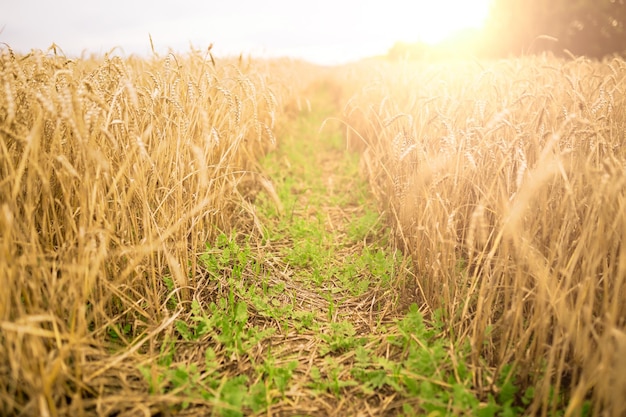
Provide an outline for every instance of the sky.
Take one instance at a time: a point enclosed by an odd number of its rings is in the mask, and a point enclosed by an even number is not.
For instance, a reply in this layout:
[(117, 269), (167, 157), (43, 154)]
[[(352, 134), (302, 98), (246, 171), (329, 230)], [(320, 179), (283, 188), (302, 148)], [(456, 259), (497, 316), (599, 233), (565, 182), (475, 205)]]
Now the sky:
[(384, 54), (396, 41), (436, 43), (455, 30), (467, 27), (479, 27), (488, 12), (488, 0), (386, 0), (382, 1), (362, 0), (265, 0), (261, 1), (245, 0), (169, 0), (0, 0), (0, 43), (8, 44), (15, 52), (28, 53), (32, 48), (45, 50), (54, 43), (68, 56), (80, 56), (82, 52), (104, 54), (117, 47), (117, 53), (150, 55), (150, 36), (158, 53), (171, 49), (182, 53), (190, 51), (190, 45), (203, 51), (212, 43), (215, 56), (242, 54), (261, 57), (290, 56), (321, 64), (334, 65), (373, 55)]

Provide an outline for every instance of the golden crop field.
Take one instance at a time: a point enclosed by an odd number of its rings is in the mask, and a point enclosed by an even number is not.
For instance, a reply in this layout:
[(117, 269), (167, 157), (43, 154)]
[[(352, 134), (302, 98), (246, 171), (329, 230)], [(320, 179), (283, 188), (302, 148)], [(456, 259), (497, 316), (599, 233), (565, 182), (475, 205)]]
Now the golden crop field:
[(480, 381), (480, 367), (486, 363), (497, 368), (513, 362), (521, 371), (520, 377), (535, 387), (545, 414), (554, 415), (548, 399), (565, 389), (571, 400), (566, 410), (569, 414), (590, 395), (594, 403), (617, 416), (624, 412), (626, 355), (626, 247), (622, 244), (626, 231), (626, 99), (626, 62), (618, 58), (601, 63), (582, 59), (563, 61), (543, 56), (493, 62), (470, 62), (446, 64), (401, 64), (351, 69), (355, 94), (344, 110), (352, 146), (363, 150), (362, 166), (403, 250), (411, 254), (416, 275), (416, 294), (432, 310), (443, 309), (451, 336), (470, 340), (473, 363), (477, 368), (476, 382)]
[[(142, 58), (113, 56), (72, 59), (47, 51), (21, 56), (3, 48), (0, 63), (0, 415), (324, 415), (362, 412), (366, 415), (603, 415), (618, 416), (626, 412), (626, 221), (626, 62), (618, 58), (601, 62), (543, 56), (504, 60), (421, 63), (370, 61), (327, 69), (288, 60), (214, 59), (210, 51)], [(424, 377), (412, 358), (420, 352), (432, 354), (433, 377)], [(353, 152), (359, 153), (357, 171), (368, 185), (362, 196), (350, 168)], [(428, 346), (409, 331), (433, 324)], [(281, 148), (294, 145), (316, 160), (304, 162)], [(310, 183), (293, 179), (306, 168), (318, 168)], [(325, 139), (319, 139), (338, 120), (344, 126)]]
[[(281, 79), (283, 65), (279, 62), (251, 64), (242, 61), (215, 65), (209, 52), (149, 59), (73, 59), (37, 52), (22, 57), (5, 50), (1, 55), (0, 156), (0, 232), (2, 247), (0, 258), (0, 315), (2, 322), (0, 393), (11, 411), (26, 400), (34, 407), (43, 400), (54, 411), (53, 399), (97, 383), (98, 379), (125, 365), (140, 343), (133, 343), (124, 355), (112, 358), (103, 342), (110, 327), (133, 326), (135, 337), (147, 339), (170, 328), (175, 317), (163, 314), (168, 297), (189, 299), (195, 286), (196, 250), (223, 230), (247, 216), (241, 201), (251, 180), (245, 174), (256, 165), (259, 156), (275, 145), (274, 129), (281, 124), (285, 94), (298, 84), (285, 85)], [(176, 291), (168, 293), (162, 277), (166, 270), (174, 278)], [(132, 342), (123, 338), (119, 342), (126, 346)]]

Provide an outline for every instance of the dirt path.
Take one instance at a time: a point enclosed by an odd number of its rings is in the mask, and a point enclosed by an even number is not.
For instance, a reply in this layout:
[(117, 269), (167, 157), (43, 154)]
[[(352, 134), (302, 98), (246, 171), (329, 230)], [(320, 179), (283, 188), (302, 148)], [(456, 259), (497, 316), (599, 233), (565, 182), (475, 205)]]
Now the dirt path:
[[(363, 396), (362, 387), (352, 386), (354, 380), (350, 373), (355, 361), (355, 348), (360, 346), (375, 353), (385, 348), (383, 327), (393, 322), (397, 297), (391, 289), (401, 267), (396, 256), (386, 253), (386, 235), (366, 185), (358, 174), (358, 157), (346, 151), (340, 124), (326, 120), (336, 109), (332, 99), (331, 86), (320, 84), (311, 102), (311, 111), (303, 110), (283, 137), (279, 148), (264, 161), (265, 170), (272, 182), (276, 195), (272, 200), (272, 189), (265, 191), (266, 202), (259, 196), (261, 222), (266, 228), (266, 240), (258, 247), (271, 269), (268, 280), (268, 287), (283, 290), (276, 292), (273, 303), (291, 309), (290, 319), (275, 321), (278, 331), (272, 335), (260, 355), (267, 355), (271, 351), (276, 364), (297, 363), (283, 398), (267, 409), (268, 414), (343, 415), (380, 415), (392, 402), (394, 394), (383, 390)], [(280, 213), (275, 198), (280, 201)]]

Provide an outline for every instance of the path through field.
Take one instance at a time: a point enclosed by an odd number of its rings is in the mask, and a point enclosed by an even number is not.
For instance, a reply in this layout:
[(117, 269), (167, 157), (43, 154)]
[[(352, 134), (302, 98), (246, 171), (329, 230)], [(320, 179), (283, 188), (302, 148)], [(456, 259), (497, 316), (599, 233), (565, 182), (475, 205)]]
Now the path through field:
[(370, 363), (371, 369), (358, 369), (363, 379), (368, 372), (380, 373), (380, 382), (355, 380), (355, 371), (372, 357), (391, 359), (387, 337), (393, 333), (393, 322), (398, 316), (398, 283), (406, 273), (400, 253), (391, 253), (387, 247), (387, 237), (374, 202), (358, 172), (358, 156), (347, 151), (341, 125), (336, 121), (326, 119), (336, 110), (330, 86), (320, 84), (308, 111), (307, 104), (280, 142), (280, 148), (265, 161), (266, 170), (276, 188), (277, 201), (269, 199), (262, 222), (267, 228), (267, 243), (260, 248), (272, 268), (267, 284), (273, 296), (270, 302), (281, 308), (290, 310), (288, 319), (276, 321), (277, 329), (265, 351), (273, 356), (276, 366), (297, 363), (283, 398), (271, 407), (272, 412), (293, 413), (312, 415), (382, 415), (386, 412), (397, 413), (400, 407), (395, 391), (384, 386), (382, 368)]
[(391, 250), (388, 233), (366, 184), (359, 174), (358, 156), (346, 150), (342, 124), (332, 116), (339, 114), (330, 83), (314, 84), (311, 101), (302, 103), (300, 114), (283, 130), (278, 147), (263, 160), (256, 194), (248, 206), (256, 226), (249, 234), (222, 235), (201, 258), (207, 271), (187, 319), (178, 322), (177, 331), (191, 343), (192, 349), (178, 349), (185, 345), (177, 343), (175, 361), (203, 364), (204, 371), (185, 368), (186, 383), (179, 388), (207, 400), (192, 401), (186, 410), (191, 416), (206, 412), (207, 404), (220, 415), (256, 414), (261, 415), (351, 416), (409, 415), (438, 411), (443, 415), (470, 413), (480, 405), (472, 390), (472, 377), (439, 324), (425, 324), (410, 289), (405, 286), (410, 267), (400, 252)]
[(211, 279), (211, 292), (206, 301), (229, 296), (224, 289), (230, 287), (230, 300), (247, 312), (248, 317), (241, 329), (230, 328), (233, 333), (251, 331), (256, 335), (235, 340), (228, 359), (228, 342), (222, 344), (225, 350), (215, 349), (214, 338), (206, 338), (197, 352), (209, 350), (218, 362), (231, 364), (219, 370), (232, 376), (251, 375), (250, 379), (257, 381), (246, 400), (224, 390), (219, 396), (234, 407), (233, 412), (246, 405), (267, 415), (296, 415), (345, 416), (397, 414), (402, 408), (398, 394), (388, 383), (391, 367), (402, 351), (391, 347), (390, 340), (399, 336), (395, 322), (402, 310), (397, 289), (407, 271), (399, 253), (391, 253), (387, 246), (387, 236), (375, 204), (358, 172), (358, 156), (347, 151), (338, 121), (326, 120), (336, 110), (330, 85), (319, 84), (311, 102), (302, 102), (302, 111), (279, 139), (279, 148), (268, 155), (263, 164), (264, 178), (260, 179), (261, 187), (250, 210), (254, 211), (257, 228), (263, 230), (263, 238), (222, 237), (205, 257), (209, 274), (221, 281), (219, 286)]

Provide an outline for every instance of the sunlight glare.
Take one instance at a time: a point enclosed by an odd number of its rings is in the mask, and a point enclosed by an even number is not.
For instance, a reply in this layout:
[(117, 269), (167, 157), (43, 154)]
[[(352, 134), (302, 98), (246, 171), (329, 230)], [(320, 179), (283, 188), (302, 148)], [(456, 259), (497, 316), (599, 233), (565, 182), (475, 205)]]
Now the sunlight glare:
[(489, 0), (450, 0), (441, 2), (433, 0), (419, 0), (412, 2), (405, 2), (406, 7), (410, 9), (408, 14), (414, 17), (414, 24), (415, 32), (412, 40), (418, 40), (425, 43), (431, 44), (435, 44), (442, 41), (460, 31), (466, 29), (479, 29), (483, 27), (489, 11)]

